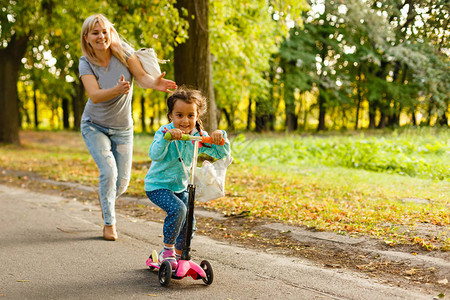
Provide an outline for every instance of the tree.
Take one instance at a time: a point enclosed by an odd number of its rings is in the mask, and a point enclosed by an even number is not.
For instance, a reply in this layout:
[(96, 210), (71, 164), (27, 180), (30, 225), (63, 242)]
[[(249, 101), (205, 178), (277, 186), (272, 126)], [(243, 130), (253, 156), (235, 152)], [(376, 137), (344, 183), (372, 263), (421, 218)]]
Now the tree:
[(176, 3), (179, 13), (189, 24), (187, 40), (183, 43), (179, 43), (175, 48), (174, 53), (175, 80), (178, 85), (185, 85), (201, 90), (207, 97), (207, 104), (206, 127), (207, 131), (214, 131), (217, 127), (216, 104), (215, 105), (214, 90), (212, 76), (211, 56), (209, 42), (209, 0), (189, 1), (191, 0), (181, 0)]
[(24, 3), (18, 3), (14, 5), (8, 1), (7, 3), (2, 3), (2, 8), (0, 12), (1, 28), (1, 39), (7, 41), (7, 46), (0, 49), (0, 63), (2, 67), (0, 73), (0, 142), (5, 143), (10, 143), (19, 144), (19, 116), (17, 90), (17, 82), (21, 65), (20, 59), (23, 57), (27, 48), (27, 44), (29, 39), (32, 34), (32, 28), (21, 22), (18, 24), (17, 29), (13, 29), (13, 23), (19, 15), (29, 16), (30, 2)]
[[(215, 97), (217, 104), (226, 116), (228, 123), (243, 124), (248, 120), (254, 120), (256, 130), (260, 131), (272, 128), (279, 99), (273, 95), (272, 79), (277, 80), (276, 73), (271, 62), (272, 58), (288, 29), (295, 24), (301, 24), (301, 12), (305, 10), (307, 6), (306, 1), (271, 1), (259, 0), (251, 1), (241, 0), (231, 1), (211, 1), (210, 35), (211, 43), (211, 51), (215, 59), (213, 63), (214, 77)], [(247, 122), (247, 127), (252, 128)]]
[[(67, 28), (64, 33), (65, 39), (73, 39), (71, 28), (76, 27), (68, 24), (79, 24), (77, 19), (81, 14), (81, 8), (85, 6), (78, 0), (71, 1), (70, 5), (67, 1), (52, 1), (48, 0), (28, 1), (17, 1), (3, 0), (0, 13), (1, 29), (0, 62), (2, 66), (0, 78), (0, 118), (0, 142), (19, 144), (19, 118), (17, 84), (22, 66), (22, 59), (27, 55), (29, 65), (34, 68), (33, 60), (37, 57), (37, 63), (43, 60), (43, 52), (52, 49), (48, 42), (58, 36), (55, 32), (62, 32), (62, 28)], [(68, 13), (69, 6), (73, 13)], [(65, 79), (60, 83), (64, 85)], [(53, 51), (59, 49), (54, 47)], [(66, 89), (56, 89), (60, 91)], [(47, 68), (43, 65), (42, 69)]]
[(294, 129), (292, 122), (296, 117), (293, 113), (296, 99), (291, 95), (297, 91), (318, 89), (317, 104), (319, 111), (319, 129), (323, 129), (325, 109), (341, 109), (343, 118), (347, 115), (345, 111), (350, 109), (357, 129), (363, 102), (367, 102), (369, 109), (369, 127), (399, 126), (401, 113), (410, 113), (414, 117), (417, 110), (422, 109), (422, 114), (427, 115), (429, 124), (436, 118), (438, 123), (446, 124), (446, 113), (449, 103), (449, 83), (446, 69), (449, 63), (448, 50), (444, 45), (449, 36), (448, 25), (448, 10), (443, 1), (431, 2), (427, 0), (419, 1), (372, 1), (351, 0), (343, 2), (329, 1), (314, 1), (312, 13), (306, 16), (304, 29), (295, 28), (284, 41), (280, 50), (281, 80), (284, 86), (284, 101), (286, 105), (286, 117), (288, 128)]
[(338, 91), (341, 89), (337, 84), (337, 80), (339, 76), (338, 62), (336, 58), (341, 55), (340, 43), (338, 39), (339, 34), (335, 15), (336, 9), (332, 4), (326, 3), (323, 7), (323, 11), (312, 11), (304, 15), (304, 28), (296, 27), (292, 28), (289, 34), (280, 47), (280, 66), (283, 70), (281, 78), (285, 88), (284, 99), (286, 107), (286, 119), (288, 130), (295, 130), (297, 127), (297, 117), (295, 114), (295, 104), (296, 100), (293, 94), (297, 91), (301, 93), (309, 91), (316, 90), (317, 94), (318, 122), (317, 130), (326, 130), (326, 125), (325, 118), (328, 109), (345, 102), (344, 96)]

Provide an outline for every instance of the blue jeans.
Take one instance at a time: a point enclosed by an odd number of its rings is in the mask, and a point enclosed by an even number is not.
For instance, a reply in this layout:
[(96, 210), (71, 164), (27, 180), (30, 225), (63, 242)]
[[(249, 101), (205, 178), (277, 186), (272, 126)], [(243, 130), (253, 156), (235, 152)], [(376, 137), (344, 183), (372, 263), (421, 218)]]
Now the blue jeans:
[(112, 225), (116, 223), (115, 212), (115, 202), (118, 197), (125, 192), (128, 186), (130, 179), (132, 163), (133, 145), (133, 129), (119, 130), (104, 127), (88, 121), (81, 121), (81, 132), (86, 145), (99, 170), (99, 196), (104, 218), (104, 225)]
[[(184, 249), (186, 225), (186, 216), (188, 204), (188, 191), (186, 190), (180, 193), (176, 193), (166, 189), (159, 189), (152, 191), (146, 191), (148, 198), (155, 204), (164, 210), (167, 214), (166, 218), (165, 218), (163, 227), (164, 243), (167, 244), (175, 244), (175, 249), (180, 250)], [(193, 236), (195, 229), (195, 219), (194, 217), (193, 230)]]

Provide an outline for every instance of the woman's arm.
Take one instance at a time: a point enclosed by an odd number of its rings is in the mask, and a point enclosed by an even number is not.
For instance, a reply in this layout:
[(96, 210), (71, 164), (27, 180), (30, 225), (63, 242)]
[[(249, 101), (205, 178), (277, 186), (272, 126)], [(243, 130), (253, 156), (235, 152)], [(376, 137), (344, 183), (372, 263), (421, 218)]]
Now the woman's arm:
[(128, 94), (130, 87), (130, 82), (124, 80), (123, 74), (120, 81), (118, 81), (117, 85), (112, 88), (108, 89), (101, 89), (98, 84), (98, 82), (95, 76), (90, 74), (88, 75), (81, 75), (81, 79), (89, 97), (93, 103), (99, 103), (107, 101), (121, 94)]
[(178, 88), (174, 81), (162, 78), (166, 75), (164, 71), (159, 77), (155, 78), (145, 72), (139, 59), (134, 53), (127, 59), (128, 66), (130, 71), (138, 82), (139, 82), (141, 86), (145, 88), (149, 88), (160, 91), (165, 92), (172, 92), (171, 90)]

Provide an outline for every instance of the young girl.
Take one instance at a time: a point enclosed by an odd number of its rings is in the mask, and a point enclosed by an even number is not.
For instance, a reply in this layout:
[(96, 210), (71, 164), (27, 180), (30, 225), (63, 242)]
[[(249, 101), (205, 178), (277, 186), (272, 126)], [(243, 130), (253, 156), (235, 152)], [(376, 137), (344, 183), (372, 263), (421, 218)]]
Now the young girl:
[[(185, 223), (188, 199), (187, 185), (188, 181), (184, 171), (181, 158), (188, 170), (192, 163), (194, 146), (192, 141), (180, 141), (182, 134), (198, 135), (207, 136), (206, 132), (201, 130), (201, 122), (200, 118), (206, 111), (206, 98), (198, 91), (180, 87), (167, 99), (168, 118), (171, 123), (163, 126), (155, 133), (154, 140), (150, 148), (149, 155), (152, 161), (151, 166), (145, 178), (145, 190), (149, 199), (167, 213), (163, 226), (164, 246), (159, 255), (159, 263), (167, 259), (171, 264), (173, 270), (177, 267), (177, 261), (181, 255), (185, 241)], [(227, 156), (230, 152), (230, 145), (225, 131), (217, 130), (211, 133), (212, 143), (211, 147), (204, 146), (199, 149), (199, 153), (204, 153), (219, 159)], [(175, 141), (168, 141), (164, 139), (165, 132), (170, 132)], [(218, 146), (224, 137), (226, 143), (222, 146)]]

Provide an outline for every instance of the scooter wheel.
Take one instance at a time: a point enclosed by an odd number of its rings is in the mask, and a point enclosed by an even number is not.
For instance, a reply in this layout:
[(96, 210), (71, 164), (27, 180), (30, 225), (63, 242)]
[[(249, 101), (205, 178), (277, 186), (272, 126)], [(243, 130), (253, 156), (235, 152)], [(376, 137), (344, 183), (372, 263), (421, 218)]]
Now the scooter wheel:
[(162, 286), (167, 286), (170, 282), (172, 275), (172, 270), (170, 262), (169, 263), (166, 259), (165, 261), (163, 261), (159, 269), (158, 276), (159, 282), (161, 285)]
[(205, 271), (206, 275), (206, 277), (201, 279), (204, 281), (203, 282), (207, 285), (210, 285), (213, 281), (213, 270), (210, 264), (207, 260), (203, 260), (200, 264), (200, 267)]

